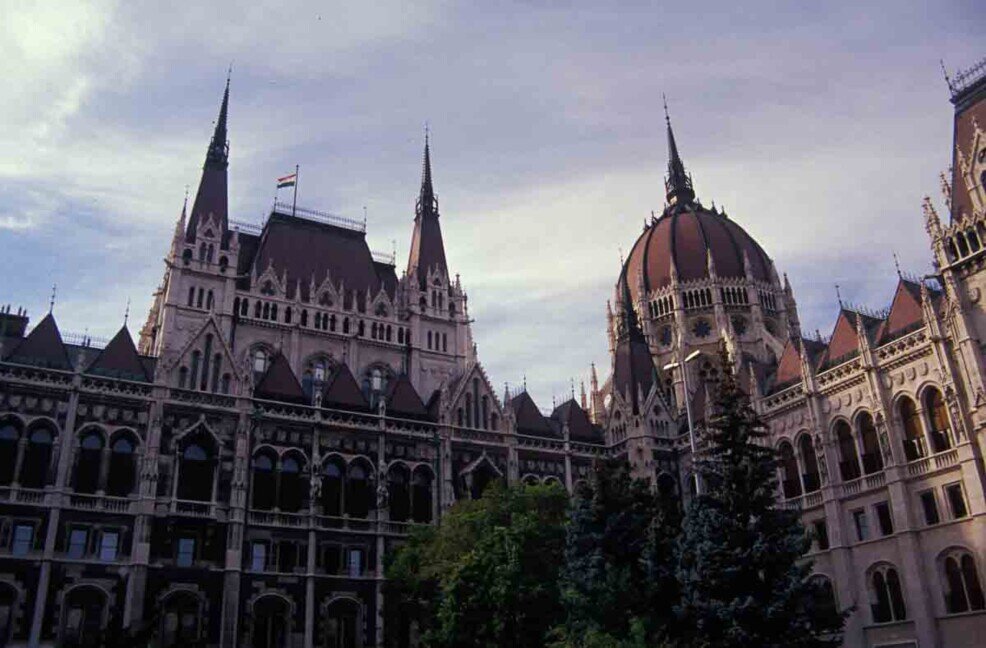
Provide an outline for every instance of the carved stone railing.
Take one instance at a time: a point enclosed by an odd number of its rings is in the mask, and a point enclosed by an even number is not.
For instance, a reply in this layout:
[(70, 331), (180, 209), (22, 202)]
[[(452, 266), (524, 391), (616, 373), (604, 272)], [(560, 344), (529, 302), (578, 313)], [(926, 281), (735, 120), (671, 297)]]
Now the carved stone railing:
[(82, 389), (86, 391), (104, 394), (109, 394), (122, 396), (146, 398), (152, 396), (153, 385), (149, 383), (140, 383), (122, 379), (91, 376), (85, 375), (82, 379)]
[(886, 482), (886, 475), (884, 471), (879, 472), (867, 475), (848, 481), (842, 483), (840, 490), (842, 498), (855, 496), (884, 486)]
[(30, 366), (7, 363), (0, 363), (0, 379), (14, 380), (43, 386), (70, 387), (74, 376), (71, 372), (51, 370)]
[(77, 493), (68, 494), (68, 506), (73, 509), (89, 511), (100, 511), (112, 513), (132, 513), (136, 500), (124, 497), (119, 497)]
[(235, 408), (236, 404), (236, 398), (229, 395), (182, 389), (172, 389), (170, 392), (170, 399), (189, 404), (229, 409)]
[(907, 472), (909, 477), (916, 477), (947, 468), (956, 465), (958, 461), (958, 450), (954, 448), (949, 450), (920, 459), (907, 464)]
[(257, 511), (253, 510), (249, 512), (249, 523), (253, 525), (272, 526), (298, 528), (306, 528), (309, 524), (309, 516), (305, 514), (268, 511)]

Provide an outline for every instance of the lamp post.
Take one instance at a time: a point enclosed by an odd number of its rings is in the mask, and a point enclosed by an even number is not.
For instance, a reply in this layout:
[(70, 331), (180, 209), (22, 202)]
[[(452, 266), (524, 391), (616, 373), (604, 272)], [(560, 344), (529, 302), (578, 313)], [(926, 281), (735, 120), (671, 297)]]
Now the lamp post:
[[(690, 396), (691, 396), (688, 384), (687, 371), (687, 364), (701, 355), (701, 351), (695, 350), (682, 360), (667, 364), (662, 368), (666, 371), (670, 371), (680, 367), (682, 377), (689, 441), (692, 458), (694, 482), (697, 495), (701, 493), (701, 487), (696, 467), (697, 457), (696, 445), (694, 435), (693, 415), (691, 409)], [(679, 358), (684, 346), (679, 344)]]

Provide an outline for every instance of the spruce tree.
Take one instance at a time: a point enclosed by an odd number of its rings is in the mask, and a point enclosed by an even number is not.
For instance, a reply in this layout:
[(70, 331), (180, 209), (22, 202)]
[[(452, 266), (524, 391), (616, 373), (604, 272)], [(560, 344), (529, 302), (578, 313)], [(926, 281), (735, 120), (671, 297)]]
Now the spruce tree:
[(720, 354), (723, 370), (713, 413), (700, 448), (697, 469), (701, 479), (701, 494), (694, 498), (687, 512), (677, 553), (677, 571), (682, 597), (677, 608), (682, 645), (697, 648), (727, 646), (741, 648), (838, 646), (844, 617), (815, 606), (818, 593), (808, 579), (812, 566), (803, 558), (811, 543), (795, 511), (779, 507), (776, 498), (776, 454), (766, 443), (766, 430), (734, 377), (728, 356), (723, 349)]

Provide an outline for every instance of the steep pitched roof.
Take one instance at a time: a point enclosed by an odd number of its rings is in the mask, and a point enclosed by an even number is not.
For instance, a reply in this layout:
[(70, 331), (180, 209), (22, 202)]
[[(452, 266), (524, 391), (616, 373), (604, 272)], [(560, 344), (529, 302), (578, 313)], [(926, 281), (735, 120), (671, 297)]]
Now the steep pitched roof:
[(532, 436), (557, 437), (558, 435), (547, 420), (541, 413), (539, 409), (529, 394), (524, 390), (507, 403), (514, 413), (518, 433)]
[(223, 237), (228, 229), (228, 201), (227, 178), (228, 159), (227, 120), (229, 93), (229, 80), (228, 78), (214, 133), (209, 145), (200, 182), (194, 202), (186, 233), (187, 240), (191, 241), (195, 240), (200, 222), (211, 214), (219, 217), (222, 231), (215, 234)]
[(592, 424), (587, 414), (574, 399), (570, 399), (557, 407), (550, 417), (560, 425), (567, 424), (569, 429), (569, 438), (574, 441), (590, 443), (603, 443), (603, 433)]
[(340, 363), (335, 369), (323, 389), (323, 397), (322, 402), (323, 406), (332, 408), (366, 410), (370, 407), (352, 373), (344, 363)]
[(882, 343), (921, 327), (924, 321), (921, 300), (921, 291), (920, 284), (901, 278), (898, 283), (889, 313), (879, 333), (878, 342)]
[(428, 417), (428, 411), (406, 374), (400, 374), (389, 386), (386, 398), (388, 412), (392, 412), (399, 415), (419, 418)]
[(640, 393), (645, 399), (651, 391), (655, 381), (656, 371), (650, 351), (631, 301), (629, 287), (624, 283), (622, 287), (623, 291), (619, 331), (614, 357), (613, 384), (615, 390), (622, 396), (628, 396), (634, 414), (638, 413), (640, 406)]
[(20, 341), (6, 357), (6, 361), (68, 371), (73, 369), (53, 315), (49, 312), (29, 334)]
[(294, 298), (295, 286), (300, 284), (301, 298), (306, 301), (312, 298), (309, 294), (312, 279), (320, 284), (328, 275), (334, 284), (344, 283), (347, 303), (354, 292), (361, 297), (367, 294), (375, 297), (383, 286), (392, 299), (396, 283), (391, 266), (375, 263), (362, 231), (283, 214), (275, 211), (270, 215), (257, 246), (252, 265), (254, 272), (260, 277), (270, 266), (278, 278), (286, 275), (288, 298)]
[(100, 353), (96, 357), (85, 372), (91, 374), (144, 382), (151, 382), (144, 365), (126, 326), (123, 326)]
[(773, 389), (800, 381), (802, 377), (801, 370), (801, 349), (804, 348), (810, 362), (814, 363), (826, 349), (826, 345), (819, 341), (802, 338), (798, 339), (792, 338), (786, 344), (774, 373)]
[(407, 271), (409, 275), (416, 271), (419, 283), (423, 289), (429, 270), (437, 270), (447, 276), (448, 272), (439, 218), (438, 202), (432, 186), (430, 154), (430, 145), (426, 137), (423, 165), (421, 187), (418, 198)]
[(850, 358), (859, 351), (859, 338), (857, 330), (857, 322), (861, 319), (864, 328), (868, 333), (877, 329), (883, 320), (853, 311), (846, 308), (841, 308), (835, 327), (826, 349), (820, 360), (819, 366), (828, 367)]
[(269, 367), (255, 388), (254, 393), (255, 397), (270, 400), (300, 403), (309, 403), (308, 398), (283, 354), (277, 353), (273, 358)]

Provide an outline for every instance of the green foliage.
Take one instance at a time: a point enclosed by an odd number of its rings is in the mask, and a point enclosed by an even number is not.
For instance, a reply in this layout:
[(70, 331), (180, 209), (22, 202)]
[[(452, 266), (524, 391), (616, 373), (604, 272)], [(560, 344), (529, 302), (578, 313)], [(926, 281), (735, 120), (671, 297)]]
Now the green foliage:
[(625, 462), (598, 462), (591, 482), (578, 493), (572, 508), (566, 541), (565, 564), (561, 576), (561, 592), (566, 611), (565, 623), (556, 633), (558, 646), (617, 646), (650, 645), (665, 634), (677, 589), (672, 561), (672, 549), (680, 524), (679, 508), (673, 493), (656, 493), (647, 481), (631, 478)]
[(723, 354), (724, 373), (698, 467), (703, 491), (689, 506), (677, 552), (681, 601), (677, 608), (684, 645), (698, 648), (716, 646), (779, 646), (816, 647), (838, 645), (843, 616), (822, 614), (815, 610), (816, 591), (807, 580), (812, 565), (800, 560), (811, 544), (796, 511), (779, 508), (776, 501), (776, 461), (774, 451), (765, 444), (766, 431), (731, 373), (729, 359)]
[(507, 488), (497, 484), (489, 487), (480, 500), (459, 502), (443, 517), (439, 526), (418, 531), (397, 551), (388, 567), (388, 628), (395, 634), (413, 620), (418, 623), (422, 645), (436, 647), (545, 646), (548, 631), (560, 621), (561, 613), (558, 590), (558, 568), (562, 564), (568, 496), (559, 486), (523, 486)]

